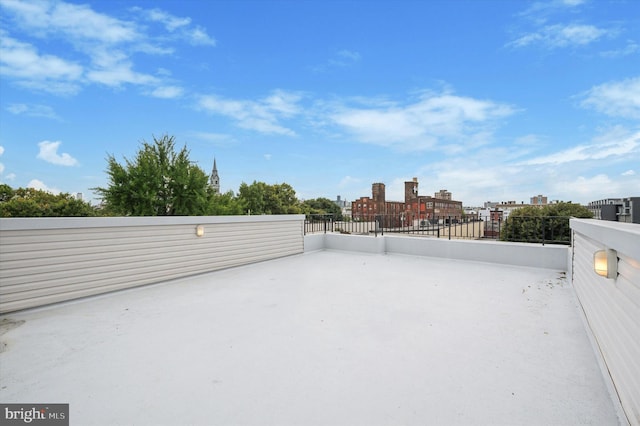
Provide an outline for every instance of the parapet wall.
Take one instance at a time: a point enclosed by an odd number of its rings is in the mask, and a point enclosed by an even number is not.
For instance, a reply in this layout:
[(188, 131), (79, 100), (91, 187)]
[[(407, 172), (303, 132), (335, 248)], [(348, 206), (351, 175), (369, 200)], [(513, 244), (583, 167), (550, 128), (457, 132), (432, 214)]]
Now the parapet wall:
[[(96, 218), (18, 218), (0, 219), (0, 314), (103, 293), (275, 258), (303, 252), (303, 232), (304, 216), (300, 215), (268, 216), (128, 217)], [(196, 228), (199, 224), (205, 234), (197, 237)]]
[(386, 235), (376, 237), (328, 233), (305, 235), (305, 251), (324, 249), (367, 252), (372, 253), (393, 253), (476, 261), (568, 271), (570, 247), (561, 245), (548, 245), (521, 243), (514, 243), (495, 241), (456, 240), (437, 239), (437, 238)]
[[(606, 365), (605, 372), (610, 375), (622, 407), (630, 424), (634, 426), (640, 425), (640, 225), (599, 220), (571, 219), (571, 227), (573, 231), (572, 282), (584, 313), (585, 319), (594, 339), (596, 348)], [(604, 249), (612, 249), (616, 251), (616, 278), (607, 279), (594, 273), (594, 252)]]

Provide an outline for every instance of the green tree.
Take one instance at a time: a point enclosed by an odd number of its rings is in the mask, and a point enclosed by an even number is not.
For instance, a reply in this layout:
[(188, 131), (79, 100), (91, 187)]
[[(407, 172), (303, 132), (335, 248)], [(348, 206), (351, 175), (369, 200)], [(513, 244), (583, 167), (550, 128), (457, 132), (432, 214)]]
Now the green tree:
[(210, 205), (210, 197), (208, 193), (208, 177), (205, 172), (189, 160), (189, 152), (185, 146), (176, 153), (175, 140), (173, 136), (165, 135), (158, 140), (155, 136), (152, 144), (144, 141), (134, 160), (125, 159), (125, 165), (118, 163), (113, 155), (107, 157), (108, 166), (109, 186), (105, 188), (100, 187), (92, 189), (102, 198), (108, 212), (115, 215), (136, 216), (193, 215), (205, 215)]
[(242, 205), (238, 199), (231, 190), (222, 194), (210, 194), (210, 203), (206, 213), (209, 215), (240, 215), (244, 213)]
[(249, 185), (243, 182), (239, 188), (238, 199), (245, 213), (256, 214), (292, 214), (301, 213), (300, 203), (296, 197), (295, 191), (290, 185), (286, 183), (271, 185), (261, 182), (255, 181)]
[(568, 203), (563, 202), (539, 207), (528, 206), (517, 209), (512, 212), (507, 219), (501, 232), (501, 240), (508, 241), (521, 241), (560, 242), (567, 243), (571, 241), (571, 232), (569, 224), (570, 217), (581, 218), (592, 218), (592, 213), (585, 207), (578, 204)]
[(10, 200), (13, 196), (15, 192), (9, 185), (5, 184), (0, 184), (0, 202), (2, 202)]
[(96, 216), (97, 212), (89, 203), (78, 199), (67, 193), (55, 194), (48, 192), (31, 188), (19, 188), (14, 190), (7, 185), (0, 185), (0, 217), (75, 217)]
[(341, 221), (343, 220), (341, 208), (332, 201), (326, 198), (320, 196), (320, 198), (305, 200), (302, 204), (302, 209), (305, 214), (310, 215), (332, 215), (336, 221)]

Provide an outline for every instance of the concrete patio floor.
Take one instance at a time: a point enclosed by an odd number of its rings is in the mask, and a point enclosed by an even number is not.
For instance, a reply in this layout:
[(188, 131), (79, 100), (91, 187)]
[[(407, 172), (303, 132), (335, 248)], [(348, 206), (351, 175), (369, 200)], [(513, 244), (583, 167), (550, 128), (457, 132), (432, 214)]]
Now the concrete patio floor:
[(593, 425), (617, 425), (621, 423), (581, 319), (578, 302), (563, 273), (549, 270), (409, 256), (319, 251), (2, 316), (1, 324), (0, 395), (1, 402), (46, 403), (69, 403), (71, 425)]

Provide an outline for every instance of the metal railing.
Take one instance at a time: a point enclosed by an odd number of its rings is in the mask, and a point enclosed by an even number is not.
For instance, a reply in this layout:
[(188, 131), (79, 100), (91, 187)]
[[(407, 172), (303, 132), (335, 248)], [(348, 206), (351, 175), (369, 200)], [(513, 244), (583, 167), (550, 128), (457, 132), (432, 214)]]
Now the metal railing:
[(308, 215), (305, 220), (304, 234), (319, 233), (337, 233), (375, 236), (396, 233), (418, 236), (453, 239), (489, 239), (507, 241), (549, 244), (571, 244), (569, 221), (570, 217), (530, 217), (510, 216), (505, 220), (499, 217), (484, 216), (460, 218), (449, 216), (436, 217), (428, 219), (408, 219), (402, 215), (378, 215), (360, 219), (335, 220), (334, 215)]

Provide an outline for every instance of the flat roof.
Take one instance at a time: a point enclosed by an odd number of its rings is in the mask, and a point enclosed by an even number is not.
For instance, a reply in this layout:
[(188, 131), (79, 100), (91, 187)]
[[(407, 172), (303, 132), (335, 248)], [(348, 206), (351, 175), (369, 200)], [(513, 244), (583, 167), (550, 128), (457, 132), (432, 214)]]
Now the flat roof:
[(70, 403), (70, 424), (217, 425), (616, 425), (621, 424), (581, 318), (578, 301), (564, 273), (551, 270), (412, 256), (331, 251), (318, 251), (1, 316), (0, 399), (5, 403)]

